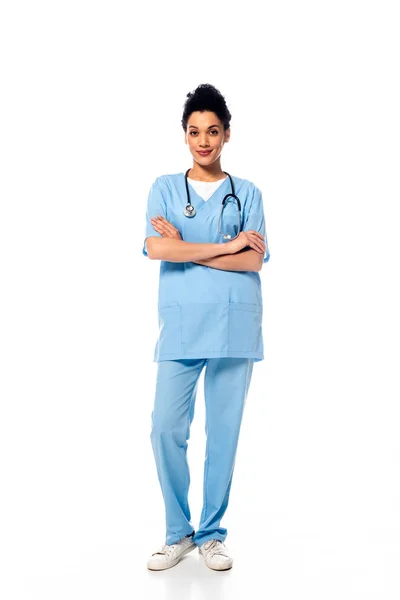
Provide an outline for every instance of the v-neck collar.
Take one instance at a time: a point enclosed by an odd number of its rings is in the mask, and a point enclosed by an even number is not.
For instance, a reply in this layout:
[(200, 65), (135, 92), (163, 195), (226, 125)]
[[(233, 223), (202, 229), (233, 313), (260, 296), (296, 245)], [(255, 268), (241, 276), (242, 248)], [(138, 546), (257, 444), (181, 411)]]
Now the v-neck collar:
[[(225, 184), (226, 186), (226, 181), (229, 180), (229, 176), (227, 174), (225, 178), (223, 181), (216, 189), (210, 197), (206, 200), (203, 199), (197, 192), (188, 179), (188, 186), (190, 186), (190, 190), (189, 191), (191, 197), (192, 191), (200, 201), (201, 200), (203, 204), (207, 204), (214, 199), (214, 197), (221, 189)], [(186, 192), (185, 177), (185, 173), (182, 173), (184, 181), (183, 184), (184, 182), (185, 194)]]

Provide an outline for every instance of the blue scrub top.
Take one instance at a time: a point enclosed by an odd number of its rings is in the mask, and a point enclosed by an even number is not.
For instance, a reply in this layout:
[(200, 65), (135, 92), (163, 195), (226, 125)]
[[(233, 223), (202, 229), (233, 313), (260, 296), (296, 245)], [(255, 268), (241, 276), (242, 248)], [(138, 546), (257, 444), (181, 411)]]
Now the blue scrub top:
[[(263, 309), (261, 283), (259, 272), (221, 270), (190, 262), (178, 262), (161, 261), (160, 268), (158, 303), (159, 334), (154, 353), (153, 363), (172, 359), (225, 357), (247, 357), (259, 361), (264, 359), (262, 324)], [(200, 243), (228, 243), (218, 231), (218, 221), (222, 201), (225, 195), (232, 192), (228, 176), (207, 201), (203, 200), (188, 181), (191, 204), (196, 208), (196, 215), (190, 219), (184, 215), (187, 198), (184, 173), (162, 175), (153, 182), (148, 196), (143, 254), (147, 257), (146, 238), (150, 236), (163, 237), (152, 226), (150, 219), (160, 214), (179, 230), (184, 241)], [(250, 181), (232, 175), (235, 191), (241, 203), (241, 231), (255, 230), (263, 234), (266, 247), (263, 263), (268, 262), (270, 255), (268, 248), (261, 191)], [(230, 233), (233, 237), (237, 235), (238, 225), (237, 204), (231, 196), (221, 218), (220, 228), (223, 233)]]

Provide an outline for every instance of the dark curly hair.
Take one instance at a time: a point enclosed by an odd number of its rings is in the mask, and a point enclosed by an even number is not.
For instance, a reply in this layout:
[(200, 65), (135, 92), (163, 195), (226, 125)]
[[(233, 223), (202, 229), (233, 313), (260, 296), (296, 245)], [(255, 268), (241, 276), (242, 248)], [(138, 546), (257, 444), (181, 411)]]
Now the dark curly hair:
[(220, 91), (210, 84), (200, 84), (194, 91), (187, 94), (187, 100), (185, 101), (183, 115), (181, 121), (182, 126), (185, 132), (186, 131), (188, 119), (193, 111), (210, 111), (214, 112), (222, 123), (225, 130), (229, 128), (230, 125), (231, 115), (226, 104), (225, 100)]

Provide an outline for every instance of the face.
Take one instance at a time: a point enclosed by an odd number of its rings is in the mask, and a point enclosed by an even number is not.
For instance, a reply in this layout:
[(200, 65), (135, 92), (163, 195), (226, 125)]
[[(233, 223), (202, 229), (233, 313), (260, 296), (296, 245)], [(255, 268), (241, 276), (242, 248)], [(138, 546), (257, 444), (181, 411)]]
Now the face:
[[(214, 112), (208, 111), (196, 111), (192, 112), (188, 120), (185, 136), (185, 143), (189, 145), (189, 148), (194, 160), (202, 166), (206, 166), (210, 165), (220, 157), (225, 142), (228, 142), (230, 137), (230, 129), (224, 130), (222, 123)], [(211, 151), (207, 154), (201, 155), (198, 151)]]

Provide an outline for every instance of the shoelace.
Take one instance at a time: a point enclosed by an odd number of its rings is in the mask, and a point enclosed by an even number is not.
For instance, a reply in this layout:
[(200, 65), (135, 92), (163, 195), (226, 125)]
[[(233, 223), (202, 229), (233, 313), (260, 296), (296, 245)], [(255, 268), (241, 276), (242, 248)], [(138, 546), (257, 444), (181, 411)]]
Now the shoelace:
[(164, 554), (168, 556), (173, 552), (178, 545), (177, 544), (169, 545), (165, 544), (160, 550), (155, 553), (156, 554)]
[(210, 542), (206, 542), (204, 548), (206, 552), (210, 557), (214, 555), (214, 554), (218, 554), (229, 557), (228, 556), (227, 549), (223, 542), (219, 540), (211, 540)]
[(168, 556), (172, 554), (174, 551), (180, 544), (178, 543), (176, 543), (171, 545), (165, 544), (164, 544), (162, 548), (154, 554), (164, 554)]

